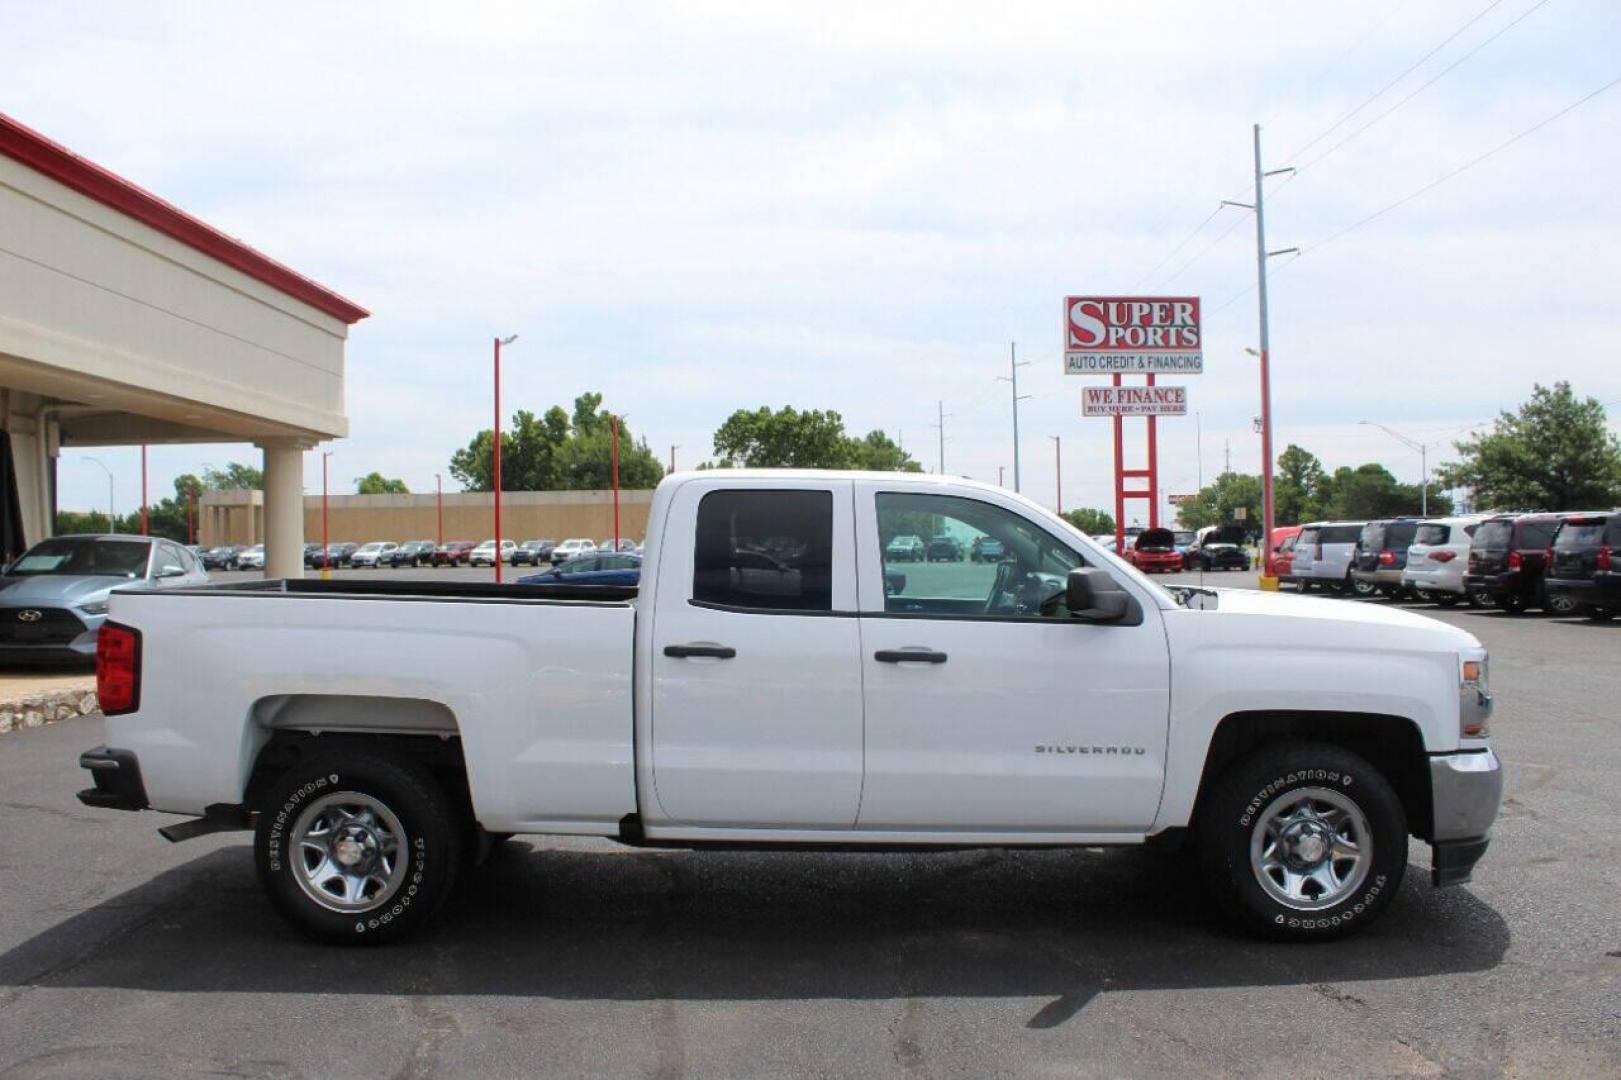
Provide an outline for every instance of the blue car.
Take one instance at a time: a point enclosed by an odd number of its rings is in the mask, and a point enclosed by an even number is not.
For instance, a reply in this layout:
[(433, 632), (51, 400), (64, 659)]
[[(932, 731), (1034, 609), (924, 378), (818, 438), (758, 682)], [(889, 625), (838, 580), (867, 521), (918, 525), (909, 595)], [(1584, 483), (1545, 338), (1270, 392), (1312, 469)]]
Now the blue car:
[(520, 584), (529, 584), (576, 586), (635, 586), (639, 584), (642, 556), (631, 553), (590, 552), (571, 559), (546, 571), (519, 579)]
[(94, 660), (97, 632), (106, 616), (111, 591), (121, 588), (166, 588), (207, 583), (209, 579), (192, 552), (166, 539), (124, 535), (68, 535), (43, 541), (33, 546), (0, 574), (0, 663), (33, 663), (88, 662)]

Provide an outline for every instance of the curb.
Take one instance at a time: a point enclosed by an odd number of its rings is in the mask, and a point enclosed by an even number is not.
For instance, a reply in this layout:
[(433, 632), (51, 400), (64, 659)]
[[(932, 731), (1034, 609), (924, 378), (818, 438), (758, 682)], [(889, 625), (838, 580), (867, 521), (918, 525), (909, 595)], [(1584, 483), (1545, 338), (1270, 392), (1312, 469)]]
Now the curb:
[(89, 715), (99, 710), (94, 689), (63, 689), (30, 695), (21, 698), (0, 702), (0, 734), (23, 729), (40, 727), (60, 720)]

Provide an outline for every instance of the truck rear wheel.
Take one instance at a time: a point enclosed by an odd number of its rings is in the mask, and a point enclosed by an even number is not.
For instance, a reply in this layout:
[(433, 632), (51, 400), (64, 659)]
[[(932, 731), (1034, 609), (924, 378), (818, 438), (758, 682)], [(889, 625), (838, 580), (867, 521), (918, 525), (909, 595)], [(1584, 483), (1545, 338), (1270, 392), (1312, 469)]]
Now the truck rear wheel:
[(1230, 915), (1254, 933), (1278, 940), (1307, 941), (1339, 938), (1374, 921), (1399, 890), (1407, 862), (1407, 825), (1400, 801), (1385, 778), (1363, 758), (1330, 744), (1271, 743), (1230, 768), (1200, 807), (1199, 844), (1201, 865), (1208, 890)]
[(433, 916), (452, 890), (461, 858), (461, 831), (452, 802), (428, 773), (412, 763), (376, 753), (337, 751), (313, 756), (290, 769), (270, 791), (261, 806), (255, 837), (256, 864), (261, 884), (279, 913), (308, 935), (331, 944), (376, 945), (406, 936)]

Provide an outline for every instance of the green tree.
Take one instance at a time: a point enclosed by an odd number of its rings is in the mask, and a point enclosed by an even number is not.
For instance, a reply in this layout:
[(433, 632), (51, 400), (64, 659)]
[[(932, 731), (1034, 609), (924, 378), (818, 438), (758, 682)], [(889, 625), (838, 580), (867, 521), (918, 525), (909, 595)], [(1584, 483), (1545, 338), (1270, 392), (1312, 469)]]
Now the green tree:
[[(1420, 485), (1400, 483), (1382, 464), (1367, 463), (1356, 467), (1342, 466), (1321, 484), (1323, 499), (1321, 516), (1334, 519), (1354, 520), (1420, 514), (1423, 503)], [(1450, 498), (1440, 491), (1431, 491), (1428, 501), (1428, 512), (1432, 517), (1450, 514), (1453, 508)]]
[(262, 490), (264, 486), (264, 475), (261, 469), (235, 462), (229, 462), (222, 470), (209, 466), (205, 467), (201, 480), (204, 488), (216, 490)]
[(1494, 508), (1555, 511), (1607, 507), (1621, 502), (1621, 442), (1608, 429), (1604, 407), (1592, 396), (1577, 400), (1568, 382), (1559, 381), (1551, 389), (1536, 383), (1531, 397), (1515, 413), (1501, 412), (1490, 431), (1454, 443), (1461, 460), (1439, 467), (1436, 476), (1444, 486), (1469, 488), (1474, 505)]
[[(502, 469), (501, 490), (580, 490), (609, 488), (612, 482), (612, 430), (609, 413), (601, 409), (602, 395), (588, 392), (575, 400), (572, 415), (556, 405), (539, 417), (524, 409), (514, 414), (510, 427), (502, 432)], [(637, 442), (622, 419), (619, 425), (619, 476), (621, 488), (651, 488), (663, 477), (663, 469), (644, 439)], [(490, 429), (484, 429), (452, 457), (448, 470), (469, 491), (493, 490), (493, 441)]]
[(1278, 459), (1278, 467), (1274, 479), (1274, 510), (1276, 523), (1284, 524), (1297, 524), (1320, 517), (1325, 474), (1319, 458), (1295, 444), (1290, 443)]
[(1243, 508), (1245, 525), (1260, 523), (1263, 493), (1261, 477), (1253, 475), (1229, 472), (1219, 476), (1216, 481), (1202, 489), (1194, 498), (1183, 503), (1179, 508), (1178, 519), (1184, 528), (1196, 529), (1209, 525), (1233, 524), (1239, 520), (1238, 509)]
[(790, 406), (775, 411), (763, 406), (754, 411), (736, 410), (715, 433), (713, 443), (718, 465), (725, 467), (850, 469), (855, 466), (854, 442), (846, 435), (840, 413), (830, 410), (797, 410)]
[(1063, 513), (1064, 519), (1083, 533), (1094, 536), (1115, 533), (1116, 523), (1112, 516), (1104, 511), (1088, 508), (1079, 508)]
[(356, 479), (357, 493), (363, 495), (388, 494), (409, 494), (409, 489), (403, 480), (385, 478), (380, 472), (374, 471), (365, 476)]
[(869, 471), (922, 473), (922, 465), (915, 460), (883, 431), (874, 429), (861, 439), (850, 439), (853, 468)]

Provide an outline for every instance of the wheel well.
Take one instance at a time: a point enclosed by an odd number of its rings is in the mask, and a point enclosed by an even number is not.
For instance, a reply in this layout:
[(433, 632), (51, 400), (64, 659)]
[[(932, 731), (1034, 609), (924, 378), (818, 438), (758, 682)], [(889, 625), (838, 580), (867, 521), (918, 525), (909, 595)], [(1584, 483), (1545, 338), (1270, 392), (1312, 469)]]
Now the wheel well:
[(1408, 718), (1383, 714), (1326, 712), (1284, 712), (1256, 711), (1235, 713), (1223, 718), (1213, 735), (1206, 758), (1194, 814), (1195, 824), (1207, 793), (1230, 766), (1267, 742), (1283, 740), (1303, 740), (1332, 744), (1365, 758), (1385, 777), (1400, 798), (1411, 834), (1426, 840), (1433, 834), (1433, 810), (1428, 759), (1419, 728)]
[(256, 755), (246, 788), (244, 802), (250, 810), (257, 809), (268, 791), (280, 777), (307, 757), (332, 751), (347, 750), (379, 753), (418, 764), (430, 773), (470, 822), (475, 820), (460, 737), (447, 734), (405, 734), (392, 732), (358, 733), (349, 732), (328, 734), (302, 730), (276, 730)]

